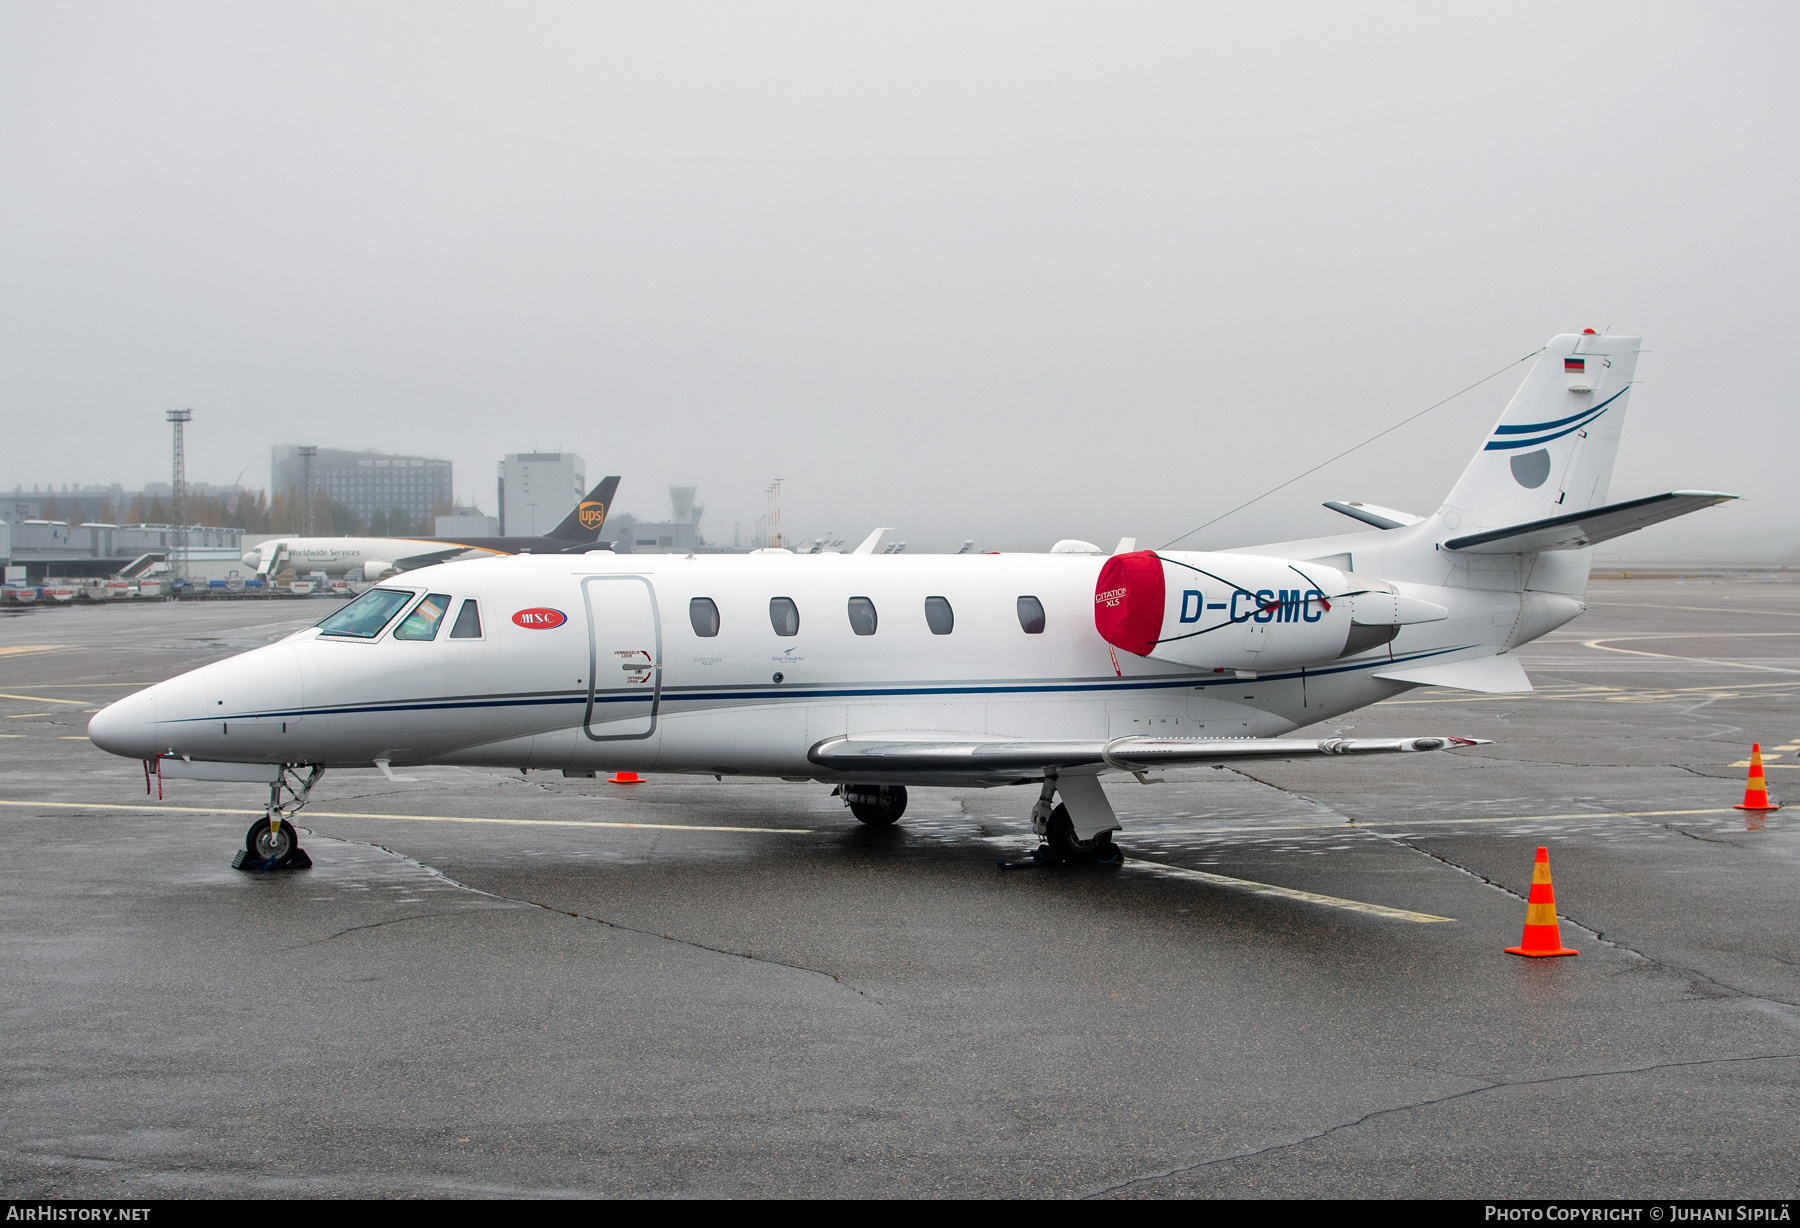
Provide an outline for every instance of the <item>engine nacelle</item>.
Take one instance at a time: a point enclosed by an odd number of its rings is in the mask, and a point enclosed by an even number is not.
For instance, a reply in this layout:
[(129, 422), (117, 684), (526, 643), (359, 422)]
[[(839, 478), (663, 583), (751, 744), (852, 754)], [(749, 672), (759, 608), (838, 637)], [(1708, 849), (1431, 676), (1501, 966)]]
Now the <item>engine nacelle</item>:
[(1392, 584), (1311, 562), (1244, 554), (1140, 551), (1111, 557), (1101, 569), (1095, 597), (1095, 626), (1106, 642), (1135, 655), (1195, 669), (1258, 671), (1318, 666), (1392, 640), (1401, 624), (1445, 618), (1444, 608), (1401, 595)]
[(376, 582), (397, 573), (397, 568), (393, 562), (385, 560), (366, 560), (362, 566), (362, 579), (367, 582)]

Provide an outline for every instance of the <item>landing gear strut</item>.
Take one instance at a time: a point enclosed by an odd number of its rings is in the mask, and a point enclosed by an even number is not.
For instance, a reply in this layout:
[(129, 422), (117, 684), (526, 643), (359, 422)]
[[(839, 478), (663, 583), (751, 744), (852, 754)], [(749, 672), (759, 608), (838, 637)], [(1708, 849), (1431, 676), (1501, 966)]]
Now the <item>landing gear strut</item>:
[(1113, 842), (1111, 830), (1102, 831), (1084, 840), (1077, 835), (1072, 818), (1065, 804), (1052, 804), (1059, 784), (1054, 777), (1044, 780), (1040, 796), (1032, 810), (1032, 825), (1034, 832), (1044, 838), (1045, 845), (1032, 854), (1037, 863), (1063, 862), (1097, 864), (1118, 864), (1124, 856)]
[(907, 791), (904, 786), (890, 785), (847, 785), (842, 788), (842, 796), (854, 816), (863, 823), (873, 826), (890, 826), (901, 817), (907, 806)]
[(306, 804), (312, 788), (323, 774), (323, 766), (313, 765), (303, 778), (296, 769), (284, 769), (280, 778), (270, 785), (270, 797), (265, 816), (252, 825), (246, 834), (245, 847), (237, 853), (232, 862), (232, 868), (252, 872), (311, 868), (311, 859), (299, 845), (297, 829), (289, 818)]

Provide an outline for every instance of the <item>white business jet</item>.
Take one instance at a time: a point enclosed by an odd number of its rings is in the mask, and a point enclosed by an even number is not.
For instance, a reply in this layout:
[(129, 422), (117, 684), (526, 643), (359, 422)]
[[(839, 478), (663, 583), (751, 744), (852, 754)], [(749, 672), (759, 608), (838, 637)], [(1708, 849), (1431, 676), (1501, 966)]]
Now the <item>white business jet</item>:
[(1423, 517), (1357, 503), (1331, 504), (1369, 526), (1350, 534), (1221, 552), (1131, 550), (1106, 557), (1078, 542), (1051, 553), (937, 556), (763, 552), (740, 556), (519, 555), (409, 570), (287, 640), (185, 674), (118, 701), (91, 719), (90, 738), (107, 752), (154, 761), (163, 775), (269, 783), (271, 813), (250, 830), (245, 855), (272, 866), (295, 850), (291, 815), (324, 769), (449, 764), (551, 770), (578, 776), (616, 770), (767, 776), (837, 785), (857, 820), (882, 825), (900, 818), (909, 786), (1038, 786), (1033, 825), (1064, 860), (1113, 861), (1116, 818), (1100, 779), (1176, 765), (1437, 751), (1473, 741), (1445, 735), (1374, 739), (1282, 736), (1424, 684), (1500, 693), (1531, 689), (1513, 650), (1580, 615), (1594, 544), (1734, 496), (1682, 491), (1605, 504), (1640, 341), (1590, 333), (1552, 339), (1439, 511)]

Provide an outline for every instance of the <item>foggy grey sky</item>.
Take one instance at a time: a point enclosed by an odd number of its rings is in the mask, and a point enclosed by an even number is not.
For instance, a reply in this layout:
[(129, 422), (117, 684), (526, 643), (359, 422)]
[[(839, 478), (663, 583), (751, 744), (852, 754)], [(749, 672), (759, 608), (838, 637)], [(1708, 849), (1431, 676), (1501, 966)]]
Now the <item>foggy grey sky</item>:
[[(697, 483), (714, 541), (755, 523), (769, 477), (784, 476), (789, 531), (857, 538), (882, 523), (917, 549), (1044, 548), (1063, 535), (1157, 545), (1567, 331), (1608, 327), (1648, 339), (1611, 497), (1707, 487), (1750, 497), (1634, 539), (1634, 550), (1780, 557), (1800, 548), (1793, 502), (1800, 22), (1792, 5), (1203, 6), (910, 3), (890, 5), (0, 4), (0, 484), (168, 480), (167, 407), (191, 406), (190, 478), (265, 486), (271, 442), (428, 452), (454, 460), (458, 492), (491, 513), (500, 453), (561, 446), (585, 456), (589, 474), (623, 473), (620, 508), (661, 518), (669, 482)], [(1340, 496), (1425, 512), (1435, 508), (1524, 371), (1520, 369), (1185, 544), (1232, 545), (1355, 527), (1316, 504)]]

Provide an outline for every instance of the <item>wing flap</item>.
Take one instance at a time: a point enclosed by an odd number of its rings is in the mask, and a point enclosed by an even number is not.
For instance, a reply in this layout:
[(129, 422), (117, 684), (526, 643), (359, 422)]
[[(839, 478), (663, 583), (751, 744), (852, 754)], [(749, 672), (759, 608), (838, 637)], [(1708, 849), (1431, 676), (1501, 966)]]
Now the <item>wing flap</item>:
[(808, 757), (816, 765), (838, 772), (892, 774), (910, 773), (988, 777), (1012, 773), (1138, 771), (1159, 767), (1322, 756), (1423, 752), (1487, 743), (1483, 740), (1449, 736), (1378, 739), (1159, 738), (1131, 736), (1108, 740), (1014, 741), (838, 737), (823, 740), (812, 747)]
[(1704, 491), (1676, 491), (1565, 514), (1541, 520), (1454, 538), (1444, 542), (1445, 549), (1473, 553), (1519, 553), (1578, 549), (1607, 541), (1663, 521), (1735, 499), (1736, 495)]

